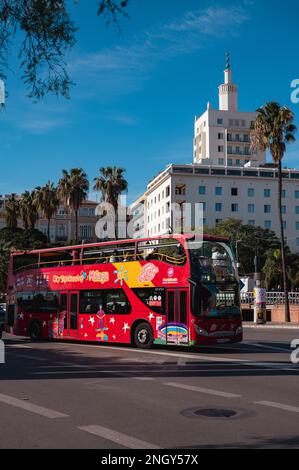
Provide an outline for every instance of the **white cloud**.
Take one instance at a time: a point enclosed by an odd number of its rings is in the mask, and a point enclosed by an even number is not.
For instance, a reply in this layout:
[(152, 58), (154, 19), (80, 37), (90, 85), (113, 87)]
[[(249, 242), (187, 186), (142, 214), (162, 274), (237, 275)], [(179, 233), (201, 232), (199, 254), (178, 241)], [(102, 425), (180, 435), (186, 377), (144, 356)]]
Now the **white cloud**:
[(100, 81), (106, 74), (119, 77), (121, 73), (127, 79), (128, 75), (136, 74), (138, 79), (155, 66), (159, 62), (181, 54), (190, 54), (202, 48), (206, 48), (212, 39), (235, 35), (240, 25), (251, 19), (243, 6), (228, 5), (224, 7), (209, 7), (205, 9), (187, 12), (181, 17), (155, 27), (145, 33), (130, 44), (100, 51), (98, 53), (82, 55), (72, 63), (71, 70), (79, 73), (84, 70), (84, 76), (96, 74)]

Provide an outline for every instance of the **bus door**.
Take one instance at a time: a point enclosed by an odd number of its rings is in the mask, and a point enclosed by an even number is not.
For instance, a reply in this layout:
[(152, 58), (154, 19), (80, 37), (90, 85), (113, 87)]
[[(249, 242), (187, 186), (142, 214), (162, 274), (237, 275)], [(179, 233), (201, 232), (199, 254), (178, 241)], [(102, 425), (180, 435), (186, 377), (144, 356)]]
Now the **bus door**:
[(188, 304), (189, 298), (188, 289), (174, 288), (176, 289), (168, 289), (167, 292), (166, 306), (167, 316), (166, 341), (167, 344), (182, 345), (189, 345), (188, 311)]
[(64, 319), (63, 332), (63, 337), (76, 337), (79, 335), (78, 324), (79, 297), (79, 292), (71, 292), (69, 293), (60, 293), (60, 315)]

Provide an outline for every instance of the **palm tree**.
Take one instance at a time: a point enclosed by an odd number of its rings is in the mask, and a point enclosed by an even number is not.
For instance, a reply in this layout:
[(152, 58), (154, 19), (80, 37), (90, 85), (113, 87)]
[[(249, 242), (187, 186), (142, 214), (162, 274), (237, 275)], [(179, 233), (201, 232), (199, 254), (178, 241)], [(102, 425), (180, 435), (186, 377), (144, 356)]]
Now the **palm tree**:
[(20, 202), (20, 214), (25, 229), (34, 229), (38, 219), (38, 211), (36, 203), (36, 194), (34, 190), (32, 191), (26, 191), (22, 194)]
[(286, 257), (284, 231), (284, 227), (282, 213), (282, 161), (286, 151), (286, 144), (294, 142), (295, 138), (296, 126), (293, 124), (294, 116), (293, 112), (286, 106), (281, 106), (275, 102), (269, 102), (261, 108), (257, 110), (257, 116), (251, 134), (251, 145), (253, 150), (261, 149), (265, 151), (269, 148), (273, 161), (278, 169), (278, 207), (280, 230), (281, 252), (283, 278), (285, 297), (285, 322), (291, 322), (288, 294), (288, 282), (286, 264)]
[(128, 183), (124, 177), (125, 169), (118, 167), (103, 167), (99, 169), (100, 176), (95, 178), (94, 179), (94, 185), (93, 190), (101, 192), (101, 201), (112, 205), (114, 209), (115, 215), (115, 235), (118, 240), (118, 215), (119, 197), (128, 187)]
[(51, 220), (56, 213), (58, 209), (59, 205), (59, 200), (57, 194), (57, 189), (54, 184), (49, 181), (44, 187), (40, 188), (40, 187), (36, 188), (35, 192), (35, 196), (34, 200), (38, 210), (40, 210), (43, 215), (48, 221), (47, 234), (48, 241), (50, 244), (50, 224)]
[(65, 202), (70, 209), (75, 213), (75, 237), (78, 241), (78, 212), (81, 205), (83, 201), (87, 199), (89, 188), (89, 182), (86, 174), (83, 169), (79, 168), (72, 168), (69, 173), (65, 170), (63, 170), (63, 174), (61, 179), (59, 180), (57, 192), (60, 199)]
[(20, 214), (20, 207), (19, 202), (14, 195), (11, 195), (5, 202), (3, 214), (4, 220), (6, 224), (7, 227), (11, 229), (16, 229), (18, 225), (18, 218)]

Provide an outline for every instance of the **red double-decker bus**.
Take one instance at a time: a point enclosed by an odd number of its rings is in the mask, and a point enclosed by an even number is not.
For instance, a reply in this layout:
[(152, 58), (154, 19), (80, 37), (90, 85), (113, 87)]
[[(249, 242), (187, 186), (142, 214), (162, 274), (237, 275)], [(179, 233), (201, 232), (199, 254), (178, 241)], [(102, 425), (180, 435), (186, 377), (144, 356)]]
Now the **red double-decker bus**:
[(200, 241), (194, 236), (172, 235), (160, 237), (54, 248), (27, 252), (16, 252), (11, 254), (8, 281), (7, 314), (7, 330), (17, 335), (29, 336), (33, 339), (46, 339), (50, 338), (63, 340), (98, 341), (102, 343), (131, 343), (141, 348), (150, 348), (153, 343), (168, 345), (209, 345), (217, 343), (242, 341), (242, 321), (240, 305), (239, 282), (234, 255), (227, 239), (206, 236)]

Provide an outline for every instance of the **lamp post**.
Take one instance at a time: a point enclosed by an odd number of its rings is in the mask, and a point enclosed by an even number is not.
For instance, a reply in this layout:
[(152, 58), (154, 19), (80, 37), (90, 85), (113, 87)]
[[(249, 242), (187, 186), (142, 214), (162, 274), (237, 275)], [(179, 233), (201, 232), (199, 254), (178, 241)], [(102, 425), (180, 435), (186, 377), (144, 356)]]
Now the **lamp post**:
[(264, 279), (263, 274), (261, 271), (260, 259), (258, 249), (258, 236), (255, 239), (255, 248), (256, 246), (255, 254), (255, 258), (254, 262), (255, 266), (254, 280), (255, 284), (254, 293), (254, 323), (259, 324), (265, 324), (267, 319), (266, 318), (266, 290), (264, 287)]

